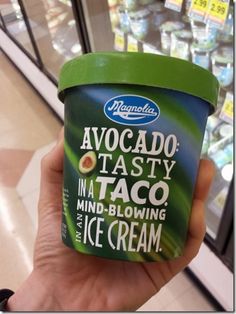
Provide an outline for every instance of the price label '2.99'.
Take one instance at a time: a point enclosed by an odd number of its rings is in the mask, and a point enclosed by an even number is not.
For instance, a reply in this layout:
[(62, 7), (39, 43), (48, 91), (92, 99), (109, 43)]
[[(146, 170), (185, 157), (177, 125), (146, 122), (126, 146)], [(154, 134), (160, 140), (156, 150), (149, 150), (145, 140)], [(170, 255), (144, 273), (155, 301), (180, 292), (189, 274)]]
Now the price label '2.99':
[(205, 17), (205, 21), (210, 25), (217, 28), (223, 28), (225, 21), (227, 17), (229, 6), (229, 0), (211, 0), (209, 6), (207, 13)]
[(205, 19), (206, 14), (208, 9), (210, 0), (192, 0), (189, 10), (189, 11), (188, 15), (195, 20), (202, 21), (202, 23)]

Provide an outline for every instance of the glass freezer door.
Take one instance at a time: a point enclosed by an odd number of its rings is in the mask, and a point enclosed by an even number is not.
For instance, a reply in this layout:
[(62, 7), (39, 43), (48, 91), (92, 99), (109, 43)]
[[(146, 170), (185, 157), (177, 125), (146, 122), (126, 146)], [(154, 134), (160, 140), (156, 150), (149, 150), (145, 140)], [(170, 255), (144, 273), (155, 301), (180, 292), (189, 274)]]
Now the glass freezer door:
[(108, 50), (150, 52), (185, 59), (213, 72), (220, 83), (220, 90), (218, 106), (214, 115), (209, 117), (202, 149), (202, 157), (211, 159), (216, 165), (216, 176), (211, 189), (207, 203), (207, 233), (212, 239), (216, 239), (219, 227), (233, 174), (233, 40), (233, 2), (218, 0), (167, 0), (163, 1), (157, 0), (82, 0), (88, 34), (93, 51), (110, 51)]
[(16, 0), (9, 0), (5, 1), (0, 1), (1, 22), (2, 26), (5, 25), (6, 29), (10, 35), (16, 42), (28, 52), (33, 59), (36, 59), (36, 57), (34, 49), (29, 35), (23, 15), (21, 8), (18, 1)]
[(73, 14), (71, 0), (23, 0), (24, 7), (35, 39), (45, 69), (56, 79), (58, 79), (59, 72), (62, 65), (67, 61), (83, 53), (80, 41), (79, 40), (76, 28), (76, 23)]

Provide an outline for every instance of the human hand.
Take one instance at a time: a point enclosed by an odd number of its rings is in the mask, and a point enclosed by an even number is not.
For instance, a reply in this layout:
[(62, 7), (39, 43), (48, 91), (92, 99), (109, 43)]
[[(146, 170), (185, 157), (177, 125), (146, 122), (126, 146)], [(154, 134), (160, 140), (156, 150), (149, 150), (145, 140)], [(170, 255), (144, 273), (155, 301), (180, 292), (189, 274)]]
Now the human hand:
[(197, 254), (205, 234), (204, 205), (214, 173), (214, 167), (211, 161), (201, 159), (190, 220), (187, 242), (182, 256), (174, 260), (150, 263), (134, 263), (126, 261), (116, 261), (82, 254), (62, 244), (61, 236), (62, 194), (63, 166), (63, 130), (56, 146), (42, 161), (39, 206), (39, 225), (34, 254), (34, 267), (32, 273), (20, 288), (8, 301), (8, 311), (128, 311), (137, 309), (156, 293), (179, 272), (184, 269)]

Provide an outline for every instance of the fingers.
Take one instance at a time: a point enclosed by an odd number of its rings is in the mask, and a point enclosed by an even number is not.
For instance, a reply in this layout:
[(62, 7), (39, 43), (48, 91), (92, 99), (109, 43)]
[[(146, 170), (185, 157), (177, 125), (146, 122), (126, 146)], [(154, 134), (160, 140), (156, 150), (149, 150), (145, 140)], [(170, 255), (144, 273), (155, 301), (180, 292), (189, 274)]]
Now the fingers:
[(194, 200), (193, 202), (192, 211), (189, 224), (189, 230), (184, 251), (182, 255), (178, 259), (168, 261), (167, 263), (169, 270), (169, 274), (168, 272), (170, 278), (167, 278), (167, 280), (172, 278), (175, 275), (186, 267), (198, 253), (203, 240), (205, 235), (205, 221), (204, 217), (205, 213), (204, 204), (201, 200)]
[(204, 202), (206, 201), (211, 184), (215, 173), (215, 169), (214, 165), (212, 161), (203, 158), (200, 162), (198, 175), (195, 190), (192, 206), (191, 216), (190, 218), (188, 236), (187, 240), (184, 254), (187, 260), (191, 261), (195, 257), (198, 252), (205, 235), (206, 230), (205, 217), (205, 209)]
[(200, 200), (204, 202), (206, 200), (210, 187), (212, 181), (215, 174), (215, 170), (214, 163), (211, 161), (206, 159), (202, 159), (200, 162), (197, 180), (195, 189), (194, 198)]
[(189, 224), (189, 231), (184, 253), (185, 257), (190, 261), (196, 256), (198, 252), (205, 235), (206, 230), (205, 217), (205, 209), (204, 204), (201, 200), (195, 199), (193, 202), (192, 211)]
[(197, 254), (199, 250), (205, 235), (206, 226), (205, 223), (205, 212), (204, 203), (207, 197), (214, 174), (214, 165), (211, 161), (207, 160), (200, 160), (199, 171), (192, 206), (191, 215), (189, 223), (189, 228), (185, 248), (182, 256), (181, 256), (175, 260), (171, 260), (166, 263), (168, 266), (169, 270), (164, 277), (168, 280), (180, 271), (186, 267)]

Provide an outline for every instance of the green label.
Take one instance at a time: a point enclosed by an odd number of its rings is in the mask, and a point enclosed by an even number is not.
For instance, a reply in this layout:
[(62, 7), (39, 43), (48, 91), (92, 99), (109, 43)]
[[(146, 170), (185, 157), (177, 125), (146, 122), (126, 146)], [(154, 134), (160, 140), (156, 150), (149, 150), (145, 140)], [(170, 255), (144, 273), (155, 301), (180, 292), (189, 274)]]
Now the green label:
[[(181, 255), (185, 243), (191, 206), (194, 184), (196, 176), (204, 129), (208, 113), (208, 106), (202, 100), (176, 92), (154, 88), (116, 85), (104, 86), (89, 86), (74, 88), (67, 93), (65, 108), (65, 155), (62, 236), (65, 243), (81, 252), (110, 258), (137, 261), (154, 261), (174, 258)], [(191, 106), (186, 107), (186, 100), (196, 103)], [(200, 113), (196, 114), (197, 105)]]

